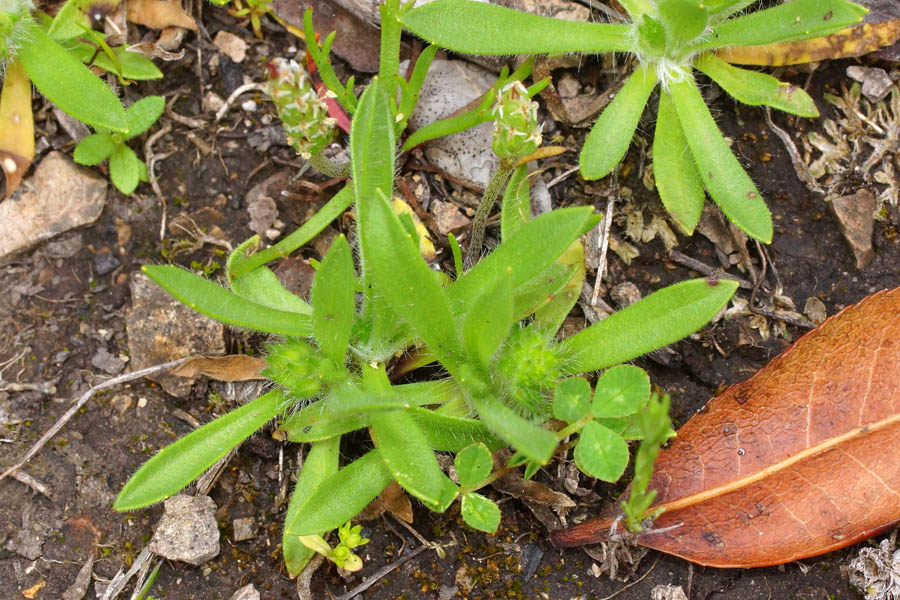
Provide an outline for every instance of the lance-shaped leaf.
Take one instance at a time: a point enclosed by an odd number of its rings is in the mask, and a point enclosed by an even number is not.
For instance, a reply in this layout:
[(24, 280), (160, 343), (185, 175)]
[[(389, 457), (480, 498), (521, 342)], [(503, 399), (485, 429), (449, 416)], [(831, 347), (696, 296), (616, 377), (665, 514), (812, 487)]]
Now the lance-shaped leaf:
[(313, 333), (323, 353), (339, 365), (343, 363), (350, 337), (355, 315), (355, 299), (356, 281), (351, 250), (345, 236), (338, 236), (334, 241), (315, 275), (311, 292), (311, 299), (313, 307), (312, 318)]
[(18, 58), (33, 83), (44, 95), (66, 113), (90, 125), (124, 133), (128, 132), (128, 124), (124, 109), (116, 96), (106, 84), (83, 64), (52, 39), (36, 24), (29, 24), (27, 28), (27, 42), (22, 44), (17, 53)]
[(828, 34), (858, 22), (869, 12), (863, 7), (846, 0), (794, 0), (794, 1), (725, 21), (715, 27), (712, 34), (693, 49), (707, 49), (731, 46), (759, 45), (774, 42), (805, 40)]
[(658, 114), (653, 143), (653, 173), (658, 193), (663, 204), (679, 228), (687, 235), (691, 235), (699, 221), (706, 196), (702, 181), (670, 95), (666, 90), (660, 94)]
[(419, 499), (432, 510), (443, 513), (456, 497), (458, 488), (442, 471), (426, 437), (406, 410), (389, 413), (377, 413), (370, 415), (372, 436), (381, 457), (395, 480), (408, 492)]
[(475, 301), (462, 323), (462, 336), (465, 349), (469, 358), (486, 369), (494, 353), (507, 337), (514, 322), (514, 307), (509, 276), (499, 279), (494, 286), (485, 290)]
[(692, 77), (688, 76), (681, 81), (671, 82), (669, 91), (674, 102), (683, 130), (691, 132), (687, 140), (702, 179), (711, 196), (729, 219), (750, 236), (766, 243), (771, 242), (773, 231), (771, 215), (758, 190), (733, 154), (708, 109)]
[(485, 444), (492, 450), (496, 450), (507, 445), (501, 440), (480, 420), (443, 414), (431, 409), (414, 407), (406, 410), (412, 415), (415, 422), (425, 435), (431, 448), (439, 451), (456, 452), (469, 445), (477, 442)]
[[(848, 546), (890, 527), (900, 519), (900, 464), (895, 451), (900, 443), (900, 343), (900, 289), (880, 292), (828, 319), (747, 381), (730, 387), (687, 421), (669, 447), (660, 451), (648, 489), (658, 492), (653, 507), (665, 509), (653, 526), (662, 533), (643, 533), (636, 542), (705, 565), (720, 567), (755, 567), (789, 562)], [(596, 543), (608, 532), (611, 521), (599, 519), (553, 535), (557, 545)]]
[(626, 154), (635, 130), (650, 94), (658, 83), (656, 72), (652, 66), (640, 65), (632, 74), (610, 104), (605, 109), (589, 133), (580, 155), (580, 170), (585, 179), (599, 179), (611, 173)]
[(737, 282), (727, 280), (699, 279), (679, 283), (655, 292), (636, 303), (585, 329), (565, 341), (560, 350), (564, 359), (562, 363), (566, 374), (576, 374), (604, 368), (630, 360), (658, 348), (674, 342), (699, 329), (721, 310), (737, 288)]
[(794, 85), (781, 81), (767, 74), (734, 67), (712, 54), (704, 54), (695, 61), (694, 65), (717, 83), (729, 94), (744, 104), (755, 106), (767, 105), (782, 111), (804, 117), (818, 117), (819, 113), (813, 100), (804, 90)]
[(501, 239), (506, 240), (532, 218), (530, 200), (530, 184), (527, 165), (523, 164), (515, 170), (505, 189), (501, 206)]
[(557, 445), (557, 440), (555, 434), (532, 423), (523, 418), (496, 398), (489, 395), (473, 394), (469, 399), (481, 419), (500, 437), (529, 459), (541, 464), (545, 464), (549, 461)]
[(292, 534), (301, 535), (315, 535), (337, 528), (358, 515), (392, 480), (391, 473), (385, 465), (377, 450), (372, 450), (326, 479), (315, 489), (304, 504), (303, 509), (292, 522)]
[(285, 564), (291, 577), (296, 576), (308, 563), (315, 553), (303, 544), (294, 532), (295, 524), (300, 517), (309, 498), (324, 481), (338, 471), (340, 454), (340, 436), (328, 440), (312, 443), (303, 463), (285, 516), (282, 543), (282, 548)]
[(494, 5), (470, 0), (437, 0), (414, 9), (400, 19), (406, 28), (429, 42), (454, 51), (476, 54), (500, 55), (526, 53), (606, 52), (629, 50), (632, 44), (628, 26), (569, 21), (539, 16)]
[(181, 268), (167, 265), (145, 265), (142, 269), (144, 273), (177, 299), (189, 307), (210, 317), (225, 323), (265, 332), (298, 337), (308, 337), (311, 333), (310, 316), (276, 309), (252, 302), (202, 277)]
[(140, 468), (128, 481), (116, 499), (112, 509), (119, 511), (133, 510), (156, 503), (176, 493), (185, 487), (223, 456), (271, 419), (283, 409), (286, 399), (279, 390), (274, 390), (214, 420), (163, 449)]

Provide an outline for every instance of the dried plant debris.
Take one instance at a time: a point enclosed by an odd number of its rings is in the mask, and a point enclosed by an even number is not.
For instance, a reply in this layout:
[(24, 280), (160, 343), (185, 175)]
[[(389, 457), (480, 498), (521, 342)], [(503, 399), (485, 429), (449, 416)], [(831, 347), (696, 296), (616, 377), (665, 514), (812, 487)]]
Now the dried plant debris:
[(866, 600), (900, 600), (900, 549), (895, 549), (896, 531), (889, 538), (882, 541), (878, 547), (868, 547), (861, 549), (858, 556), (849, 563), (849, 580), (852, 585), (865, 595)]
[[(811, 132), (802, 140), (804, 149), (803, 160), (811, 175), (821, 187), (829, 201), (855, 192), (861, 184), (872, 186), (877, 190), (877, 213), (886, 203), (896, 207), (898, 199), (896, 172), (900, 142), (900, 91), (894, 82), (888, 95), (880, 102), (871, 102), (862, 92), (862, 85), (856, 81), (849, 88), (842, 83), (841, 95), (825, 94), (826, 101), (837, 109), (839, 116), (834, 119), (824, 119), (822, 132)], [(900, 71), (894, 71), (890, 77), (892, 81), (900, 78)]]

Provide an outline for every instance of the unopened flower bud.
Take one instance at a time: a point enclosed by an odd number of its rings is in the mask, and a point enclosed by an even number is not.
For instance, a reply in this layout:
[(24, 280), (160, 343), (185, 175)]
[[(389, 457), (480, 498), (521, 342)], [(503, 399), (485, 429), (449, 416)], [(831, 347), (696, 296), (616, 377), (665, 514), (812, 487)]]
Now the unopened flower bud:
[(332, 140), (336, 119), (328, 116), (327, 105), (316, 91), (307, 73), (296, 61), (276, 58), (267, 65), (269, 76), (267, 92), (275, 104), (289, 143), (306, 159), (324, 149)]
[(542, 140), (541, 134), (543, 125), (539, 124), (537, 112), (538, 104), (529, 97), (526, 89), (520, 81), (513, 81), (497, 91), (497, 99), (493, 108), (493, 115), (495, 119), (493, 149), (496, 155), (502, 159), (519, 159), (534, 153), (540, 147)]

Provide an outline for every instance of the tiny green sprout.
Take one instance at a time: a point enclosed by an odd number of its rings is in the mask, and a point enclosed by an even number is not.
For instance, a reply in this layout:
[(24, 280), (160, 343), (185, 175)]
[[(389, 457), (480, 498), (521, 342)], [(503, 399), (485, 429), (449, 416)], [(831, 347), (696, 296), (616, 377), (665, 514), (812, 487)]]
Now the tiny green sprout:
[(716, 49), (803, 40), (830, 34), (860, 21), (868, 10), (846, 0), (797, 0), (743, 15), (750, 0), (622, 0), (630, 22), (626, 24), (581, 23), (542, 17), (472, 0), (435, 0), (402, 16), (403, 25), (429, 42), (459, 52), (483, 54), (631, 52), (638, 66), (590, 131), (580, 155), (580, 169), (585, 179), (598, 179), (609, 175), (625, 156), (644, 109), (654, 89), (661, 88), (653, 151), (653, 172), (660, 198), (680, 230), (690, 235), (699, 221), (706, 190), (728, 218), (751, 237), (769, 243), (773, 233), (772, 218), (760, 193), (731, 150), (701, 96), (693, 71), (703, 72), (737, 100), (750, 105), (766, 105), (804, 117), (819, 116), (814, 102), (804, 91), (765, 74), (732, 66), (716, 56)]
[(129, 133), (125, 134), (99, 129), (96, 133), (85, 138), (75, 147), (74, 158), (77, 163), (85, 165), (96, 165), (108, 159), (110, 178), (117, 189), (126, 195), (133, 193), (140, 181), (147, 181), (147, 167), (128, 146), (126, 142), (148, 130), (163, 112), (165, 101), (162, 96), (149, 96), (139, 100), (125, 110)]

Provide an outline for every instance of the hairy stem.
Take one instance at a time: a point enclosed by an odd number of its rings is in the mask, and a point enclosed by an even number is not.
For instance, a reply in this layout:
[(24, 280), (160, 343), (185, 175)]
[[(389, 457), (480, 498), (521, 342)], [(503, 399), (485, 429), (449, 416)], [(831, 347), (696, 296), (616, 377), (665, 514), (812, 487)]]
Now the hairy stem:
[(308, 160), (311, 166), (327, 177), (348, 177), (350, 174), (350, 163), (338, 164), (330, 159), (323, 152), (319, 152), (310, 156)]
[(472, 222), (471, 236), (467, 247), (464, 265), (466, 269), (472, 268), (480, 255), (483, 243), (487, 220), (501, 192), (505, 186), (514, 169), (512, 164), (504, 160), (495, 172), (486, 190)]

